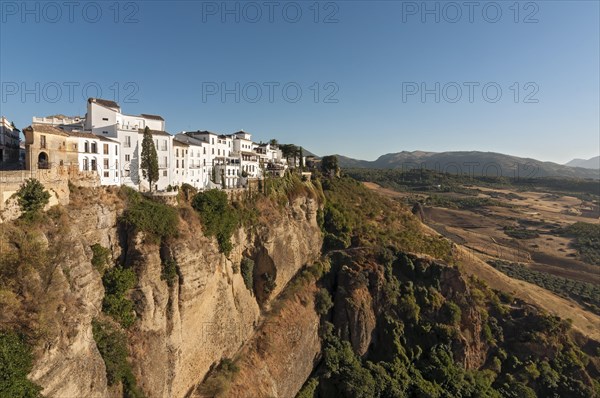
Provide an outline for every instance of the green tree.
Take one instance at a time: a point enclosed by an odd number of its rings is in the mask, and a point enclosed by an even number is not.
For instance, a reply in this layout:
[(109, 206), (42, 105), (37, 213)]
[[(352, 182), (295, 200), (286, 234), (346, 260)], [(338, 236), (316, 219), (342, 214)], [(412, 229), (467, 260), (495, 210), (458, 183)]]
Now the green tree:
[(199, 213), (204, 229), (205, 236), (212, 236), (216, 237), (221, 252), (228, 255), (233, 248), (230, 239), (235, 229), (239, 223), (238, 213), (229, 203), (226, 192), (215, 189), (196, 194), (192, 202), (192, 207)]
[(13, 332), (0, 332), (0, 397), (14, 397), (29, 398), (40, 397), (40, 387), (28, 380), (27, 375), (31, 370), (32, 366), (32, 357), (30, 348), (20, 336)]
[(45, 205), (49, 203), (50, 193), (44, 189), (44, 187), (37, 179), (28, 179), (19, 189), (16, 194), (18, 203), (22, 211), (22, 218), (30, 218), (35, 216), (43, 209)]
[(143, 134), (141, 157), (141, 163), (140, 167), (144, 178), (148, 180), (150, 187), (150, 192), (152, 192), (153, 183), (157, 181), (159, 177), (158, 157), (150, 129), (146, 127)]
[(329, 155), (331, 156), (326, 156), (322, 158), (321, 166), (323, 173), (330, 176), (338, 176), (340, 170), (337, 156), (333, 155)]

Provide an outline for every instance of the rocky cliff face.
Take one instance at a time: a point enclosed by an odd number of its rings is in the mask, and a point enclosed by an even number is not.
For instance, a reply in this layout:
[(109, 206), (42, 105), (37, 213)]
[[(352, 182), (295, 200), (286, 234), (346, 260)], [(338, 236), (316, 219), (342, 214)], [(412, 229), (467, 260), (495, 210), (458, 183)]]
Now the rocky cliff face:
[[(148, 397), (183, 397), (200, 382), (211, 366), (225, 357), (232, 357), (254, 333), (261, 320), (261, 307), (267, 306), (301, 267), (316, 260), (320, 254), (321, 236), (316, 219), (318, 202), (302, 195), (252, 230), (239, 229), (234, 236), (234, 248), (229, 257), (219, 253), (215, 240), (204, 237), (201, 226), (195, 217), (185, 217), (180, 224), (180, 236), (165, 247), (146, 239), (143, 233), (120, 229), (117, 220), (122, 207), (119, 203), (108, 204), (104, 201), (93, 200), (68, 209), (66, 235), (49, 239), (49, 246), (62, 242), (67, 249), (53, 277), (53, 286), (61, 296), (57, 309), (60, 314), (57, 336), (38, 350), (38, 359), (29, 377), (44, 388), (43, 393), (49, 397), (83, 396), (88, 397), (107, 397), (115, 394), (107, 385), (104, 364), (92, 337), (91, 320), (99, 314), (104, 293), (100, 275), (91, 265), (91, 244), (98, 243), (109, 248), (114, 258), (132, 266), (138, 277), (138, 283), (131, 294), (138, 319), (128, 333), (134, 371), (138, 384)], [(271, 378), (282, 392), (280, 396), (293, 396), (311, 371), (305, 369), (295, 382), (290, 382), (287, 372), (274, 372)], [(253, 291), (248, 290), (238, 270), (243, 255), (255, 259), (255, 285)], [(170, 255), (178, 264), (178, 282), (170, 286), (161, 277), (162, 263), (165, 255)], [(275, 288), (266, 295), (261, 285), (265, 272), (275, 277)], [(316, 329), (303, 343), (318, 344)], [(313, 355), (304, 361), (312, 368)]]
[[(385, 268), (367, 255), (355, 254), (347, 265), (342, 266), (336, 276), (332, 320), (339, 337), (350, 342), (355, 353), (363, 357), (374, 351), (386, 350), (381, 346), (380, 341), (386, 341), (378, 327), (382, 324), (381, 317), (384, 310), (389, 304), (385, 302)], [(464, 304), (458, 326), (459, 333), (453, 348), (456, 361), (461, 363), (467, 369), (476, 369), (483, 365), (489, 347), (481, 338), (483, 322), (480, 314), (474, 306)], [(461, 302), (465, 297), (470, 300), (471, 293), (465, 278), (457, 268), (448, 266), (426, 257), (410, 256), (417, 263), (431, 263), (440, 271), (440, 285), (441, 293), (446, 300)]]

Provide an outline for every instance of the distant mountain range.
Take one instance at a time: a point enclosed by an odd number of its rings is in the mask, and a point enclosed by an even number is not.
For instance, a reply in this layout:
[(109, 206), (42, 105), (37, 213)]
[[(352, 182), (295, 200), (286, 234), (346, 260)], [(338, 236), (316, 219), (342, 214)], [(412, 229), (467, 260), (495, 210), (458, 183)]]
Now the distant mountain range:
[(579, 167), (593, 169), (597, 170), (600, 169), (600, 156), (597, 156), (586, 160), (584, 159), (574, 159), (564, 165), (574, 167)]
[(341, 168), (401, 168), (408, 170), (418, 168), (422, 168), (455, 174), (459, 173), (463, 174), (528, 178), (539, 177), (567, 177), (600, 179), (600, 170), (568, 165), (562, 165), (555, 163), (491, 152), (469, 151), (446, 152), (402, 151), (404, 152), (386, 154), (373, 161), (359, 160), (337, 154)]

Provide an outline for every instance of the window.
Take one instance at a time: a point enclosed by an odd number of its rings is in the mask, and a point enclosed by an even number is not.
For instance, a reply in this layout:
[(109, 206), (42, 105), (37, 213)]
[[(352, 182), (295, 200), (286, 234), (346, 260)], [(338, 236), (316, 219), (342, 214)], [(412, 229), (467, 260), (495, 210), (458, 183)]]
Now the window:
[(184, 168), (185, 168), (184, 164), (184, 160), (182, 160), (181, 163), (181, 167)]
[(103, 121), (107, 121), (110, 119), (106, 118), (102, 118)]
[(84, 158), (83, 163), (83, 171), (88, 171), (89, 169), (89, 162), (87, 158)]
[(103, 154), (108, 155), (109, 153), (109, 145), (107, 144), (103, 144)]
[(109, 171), (104, 171), (103, 174), (104, 177), (108, 178), (109, 176)]
[(214, 155), (214, 148), (212, 148), (212, 155)]
[(179, 168), (179, 159), (176, 159), (176, 168)]
[(167, 139), (163, 140), (162, 145), (162, 150), (165, 151), (167, 150), (167, 140), (165, 140)]
[(176, 157), (179, 157), (179, 149), (176, 149)]
[(91, 167), (92, 171), (97, 171), (97, 162), (95, 158), (94, 157), (91, 161)]
[(127, 148), (131, 147), (131, 136), (125, 136), (125, 147)]
[(166, 177), (167, 177), (167, 170), (164, 170), (163, 172), (163, 176)]
[(164, 166), (167, 167), (168, 163), (168, 158), (166, 155), (164, 158)]
[(115, 155), (118, 155), (118, 145), (115, 145)]
[(108, 134), (108, 131), (102, 131), (103, 134)]
[(125, 160), (126, 162), (130, 162), (130, 155), (128, 154), (126, 155), (125, 156)]
[(206, 154), (206, 147), (204, 147), (203, 150), (203, 154)]
[(89, 153), (89, 142), (87, 141), (85, 141), (84, 146), (84, 151), (85, 153)]
[[(109, 168), (109, 161), (108, 159), (104, 159), (103, 162), (103, 166), (105, 170), (108, 170)], [(108, 177), (108, 175), (105, 176)]]

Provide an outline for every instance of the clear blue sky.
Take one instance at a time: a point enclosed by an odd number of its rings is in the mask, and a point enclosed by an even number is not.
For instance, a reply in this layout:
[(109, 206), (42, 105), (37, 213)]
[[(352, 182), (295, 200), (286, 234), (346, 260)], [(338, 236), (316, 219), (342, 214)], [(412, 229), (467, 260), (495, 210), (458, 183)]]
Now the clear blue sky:
[[(47, 6), (45, 2), (16, 3), (2, 0), (0, 40), (1, 113), (23, 128), (31, 123), (31, 117), (55, 114), (77, 115), (85, 113), (83, 86), (87, 84), (92, 97), (98, 85), (104, 98), (113, 99), (117, 90), (124, 113), (156, 113), (166, 118), (168, 132), (203, 129), (227, 133), (243, 129), (254, 134), (255, 141), (276, 138), (281, 142), (293, 142), (319, 154), (338, 153), (369, 160), (382, 154), (406, 150), (477, 150), (501, 152), (563, 163), (575, 157), (588, 158), (600, 154), (599, 1), (553, 1), (519, 2), (517, 17), (513, 1), (479, 2), (472, 12), (460, 1), (461, 13), (444, 2), (426, 1), (428, 9), (439, 8), (439, 23), (434, 14), (422, 15), (423, 2), (363, 1), (320, 2), (316, 7), (314, 1), (276, 2), (271, 16), (265, 3), (227, 2), (227, 7), (240, 13), (226, 14), (222, 2), (172, 1), (107, 2), (79, 3), (72, 9)], [(408, 94), (423, 83), (431, 90), (439, 82), (440, 101), (436, 104), (434, 95)], [(233, 95), (211, 94), (209, 90), (234, 89), (239, 81), (239, 103)], [(471, 104), (467, 82), (477, 83)], [(41, 94), (38, 102), (33, 94), (21, 95), (23, 87)], [(302, 98), (293, 103), (297, 86), (302, 90)], [(275, 82), (273, 99), (269, 99), (269, 82)], [(502, 96), (494, 103), (496, 86), (502, 88)], [(461, 88), (462, 96), (456, 103), (456, 84)], [(73, 85), (74, 99), (69, 98), (68, 84)], [(261, 87), (262, 95), (255, 103), (257, 86)], [(487, 98), (481, 90), (489, 82)], [(58, 95), (55, 84), (63, 87)], [(502, 13), (498, 20), (496, 4)]]

